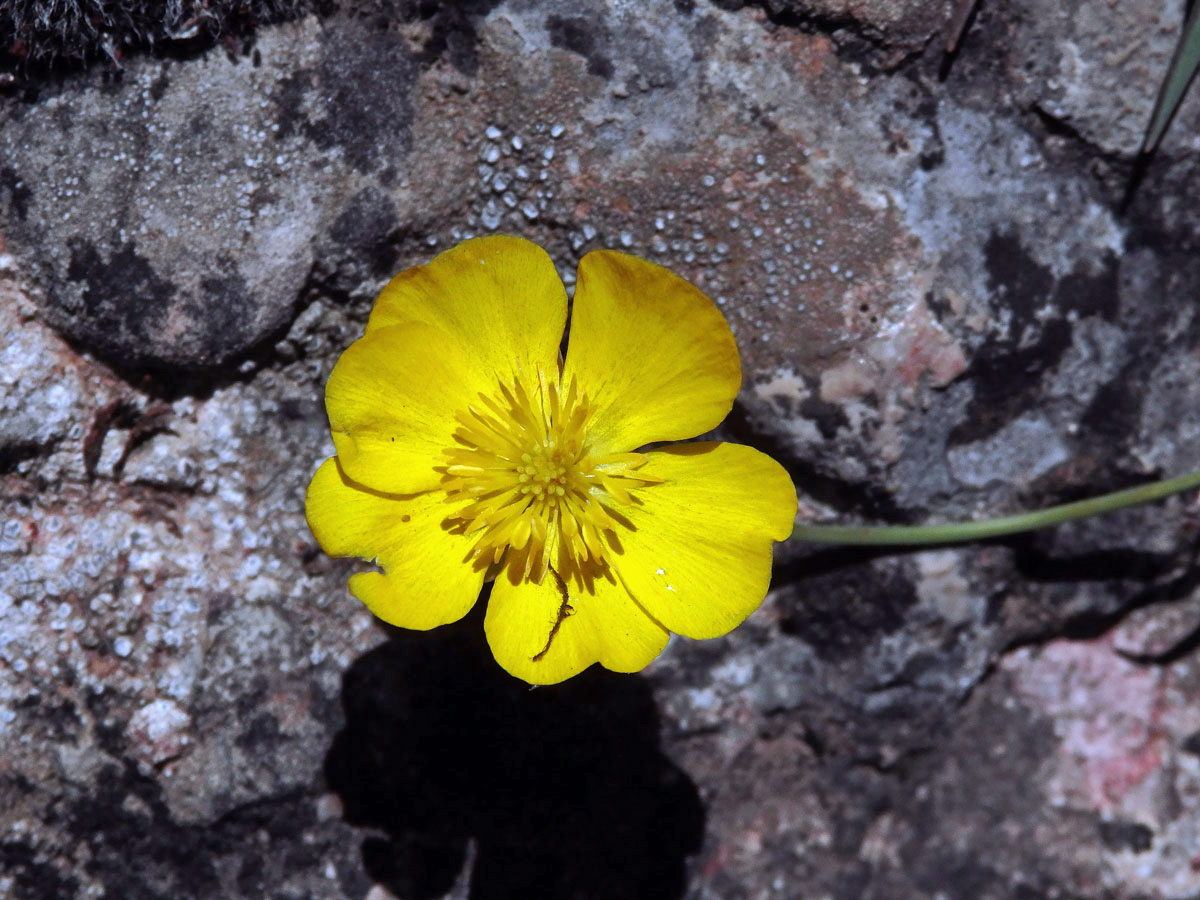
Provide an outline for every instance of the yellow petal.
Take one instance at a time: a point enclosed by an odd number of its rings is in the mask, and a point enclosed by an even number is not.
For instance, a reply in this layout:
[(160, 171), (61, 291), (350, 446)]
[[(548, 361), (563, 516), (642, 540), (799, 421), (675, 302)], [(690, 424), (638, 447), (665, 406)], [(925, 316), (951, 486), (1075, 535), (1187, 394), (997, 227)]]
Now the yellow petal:
[(731, 631), (762, 603), (769, 585), (773, 544), (790, 536), (796, 511), (796, 493), (786, 470), (771, 458), (751, 448), (734, 444), (701, 442), (649, 453), (643, 470), (665, 481), (636, 490), (637, 504), (619, 508), (633, 528), (618, 532), (624, 551), (612, 561), (618, 575), (640, 605), (669, 630), (693, 638), (713, 638)]
[(729, 411), (742, 381), (735, 339), (719, 310), (700, 290), (665, 268), (630, 255), (609, 251), (587, 253), (579, 265), (563, 383), (569, 384), (573, 375), (595, 409), (587, 427), (590, 453), (630, 451), (650, 442), (691, 438), (714, 428)]
[[(570, 678), (595, 663), (617, 672), (634, 672), (645, 668), (664, 648), (670, 635), (640, 609), (623, 586), (614, 579), (597, 578), (586, 583), (576, 576), (561, 581), (548, 571), (540, 585), (524, 580), (514, 583), (505, 572), (494, 583), (485, 618), (485, 633), (498, 664), (513, 676), (534, 684), (554, 684)], [(564, 602), (564, 588), (569, 598)]]
[(326, 404), (333, 439), (342, 467), (353, 481), (387, 493), (413, 493), (437, 487), (442, 477), (434, 468), (445, 464), (443, 453), (454, 445), (453, 435), (459, 426), (454, 415), (476, 401), (479, 393), (494, 391), (494, 379), (488, 379), (456, 341), (434, 326), (419, 323), (378, 329), (350, 345), (335, 365), (326, 387)]
[(376, 562), (384, 571), (353, 574), (349, 582), (350, 591), (378, 617), (399, 627), (425, 630), (460, 619), (476, 603), (485, 572), (465, 561), (472, 543), (471, 537), (446, 530), (445, 505), (440, 491), (414, 495), (386, 495), (361, 487), (348, 479), (334, 456), (323, 463), (309, 485), (306, 501), (307, 522), (321, 547), (331, 556), (354, 557)]
[(486, 371), (510, 376), (518, 359), (528, 372), (536, 373), (539, 366), (556, 377), (558, 370), (558, 357), (566, 316), (566, 294), (552, 260), (538, 245), (520, 238), (502, 235), (470, 239), (438, 255), (430, 263), (409, 269), (395, 276), (378, 296), (365, 333), (400, 324), (423, 322), (438, 326), (470, 350)]

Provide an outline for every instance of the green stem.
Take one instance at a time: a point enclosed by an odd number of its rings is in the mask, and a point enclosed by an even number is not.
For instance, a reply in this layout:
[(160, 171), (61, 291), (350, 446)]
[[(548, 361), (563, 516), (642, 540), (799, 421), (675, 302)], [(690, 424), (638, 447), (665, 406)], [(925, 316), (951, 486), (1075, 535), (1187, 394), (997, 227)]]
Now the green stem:
[(1063, 504), (1042, 510), (987, 520), (933, 525), (903, 526), (850, 526), (796, 525), (791, 536), (792, 540), (829, 544), (872, 546), (904, 546), (961, 543), (1034, 530), (1159, 500), (1173, 494), (1200, 487), (1200, 471), (1195, 471), (1178, 477), (1114, 492), (1086, 500)]

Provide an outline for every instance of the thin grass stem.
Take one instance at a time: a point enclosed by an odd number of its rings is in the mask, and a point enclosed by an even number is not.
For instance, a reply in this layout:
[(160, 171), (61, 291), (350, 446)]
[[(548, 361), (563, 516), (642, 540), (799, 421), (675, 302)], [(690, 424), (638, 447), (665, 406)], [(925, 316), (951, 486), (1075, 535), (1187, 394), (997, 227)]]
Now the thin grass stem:
[(1121, 490), (1093, 498), (1059, 505), (1036, 511), (986, 520), (926, 525), (859, 526), (815, 525), (798, 524), (790, 535), (793, 541), (829, 544), (869, 546), (912, 546), (963, 543), (1031, 531), (1159, 500), (1174, 494), (1200, 487), (1200, 470), (1177, 477)]

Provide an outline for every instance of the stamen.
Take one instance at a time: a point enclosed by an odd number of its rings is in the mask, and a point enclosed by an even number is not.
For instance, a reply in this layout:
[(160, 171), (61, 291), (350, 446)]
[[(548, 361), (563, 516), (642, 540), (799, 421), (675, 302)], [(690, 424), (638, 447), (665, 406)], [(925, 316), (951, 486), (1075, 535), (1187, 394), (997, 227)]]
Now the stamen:
[(499, 381), (492, 395), (482, 395), (456, 415), (455, 446), (446, 449), (443, 487), (452, 511), (447, 518), (477, 538), (469, 555), (485, 564), (513, 565), (519, 576), (541, 584), (554, 559), (567, 558), (556, 565), (604, 567), (613, 548), (621, 546), (615, 535), (619, 521), (605, 509), (635, 503), (633, 492), (662, 480), (639, 471), (647, 459), (643, 454), (627, 453), (591, 457), (587, 453), (586, 427), (593, 409), (574, 381), (564, 386), (540, 368), (534, 376), (518, 364), (513, 378)]

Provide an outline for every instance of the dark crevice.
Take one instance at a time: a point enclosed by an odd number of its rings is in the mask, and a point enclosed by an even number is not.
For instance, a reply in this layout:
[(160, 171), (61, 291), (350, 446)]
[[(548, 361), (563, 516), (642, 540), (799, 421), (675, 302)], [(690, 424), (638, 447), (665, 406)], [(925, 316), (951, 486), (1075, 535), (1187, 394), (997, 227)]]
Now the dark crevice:
[(1062, 138), (1070, 142), (1083, 151), (1088, 158), (1104, 160), (1115, 166), (1129, 168), (1131, 162), (1127, 157), (1105, 150), (1090, 140), (1066, 119), (1056, 116), (1037, 103), (1029, 107), (1045, 135)]
[(957, 58), (978, 15), (980, 6), (979, 0), (954, 0), (951, 18), (947, 24), (945, 38), (941, 51), (941, 58), (939, 66), (939, 79), (943, 81), (947, 78), (954, 62)]
[(922, 518), (928, 512), (923, 509), (906, 509), (897, 505), (892, 494), (881, 486), (867, 482), (851, 483), (837, 477), (822, 473), (813, 463), (799, 457), (794, 449), (782, 438), (766, 433), (755, 427), (745, 407), (740, 401), (736, 401), (723, 427), (735, 441), (752, 444), (778, 461), (786, 468), (801, 491), (819, 502), (850, 515), (900, 524), (909, 524)]
[(1118, 651), (1123, 656), (1131, 661), (1140, 665), (1155, 666), (1169, 666), (1184, 659), (1200, 646), (1200, 626), (1198, 626), (1168, 650), (1157, 654), (1137, 654)]
[[(1026, 537), (1016, 549), (1014, 560), (1017, 571), (1030, 582), (1048, 584), (1077, 584), (1081, 582), (1105, 582), (1130, 585), (1133, 594), (1113, 610), (1090, 610), (1067, 617), (1052, 626), (1021, 634), (1002, 649), (1005, 654), (1025, 646), (1039, 646), (1055, 639), (1093, 640), (1109, 632), (1134, 611), (1149, 606), (1178, 602), (1192, 595), (1200, 583), (1200, 568), (1197, 564), (1200, 547), (1200, 536), (1195, 536), (1184, 553), (1161, 554), (1119, 549), (1102, 550), (1061, 558), (1052, 557), (1036, 549), (1031, 536)], [(1168, 664), (1200, 645), (1200, 630), (1163, 655), (1129, 656), (1133, 661), (1148, 664)], [(1181, 566), (1181, 555), (1186, 565), (1182, 573), (1164, 582), (1155, 581)]]
[[(1200, 585), (1200, 566), (1193, 560), (1192, 565), (1183, 575), (1168, 584), (1163, 586), (1157, 592), (1148, 590), (1147, 597), (1140, 605), (1167, 604), (1184, 600), (1192, 596)], [(1143, 665), (1168, 666), (1183, 659), (1200, 647), (1200, 624), (1163, 653), (1152, 654), (1121, 653), (1130, 661)], [(1132, 607), (1124, 612), (1132, 612)]]
[[(1023, 631), (999, 650), (1002, 655), (1026, 646), (1039, 646), (1055, 639), (1093, 640), (1109, 632), (1134, 611), (1144, 607), (1181, 601), (1191, 596), (1200, 585), (1200, 535), (1196, 536), (1185, 550), (1175, 553), (1155, 553), (1117, 548), (1102, 549), (1068, 556), (1055, 556), (1039, 548), (1037, 534), (1023, 534), (962, 545), (947, 544), (916, 547), (823, 547), (812, 552), (798, 554), (774, 568), (772, 583), (777, 588), (833, 579), (826, 591), (844, 601), (845, 586), (839, 594), (831, 585), (840, 585), (872, 563), (934, 549), (996, 547), (1009, 547), (1016, 572), (1028, 583), (1047, 586), (1076, 584), (1087, 582), (1128, 585), (1131, 595), (1113, 610), (1092, 610), (1058, 619), (1043, 627)], [(1127, 655), (1132, 661), (1148, 665), (1170, 665), (1200, 647), (1200, 628), (1195, 629), (1166, 652), (1158, 655)], [(887, 630), (886, 608), (876, 609), (875, 624)], [(994, 666), (988, 666), (970, 690), (987, 680)], [(1184, 565), (1184, 571), (1164, 583), (1158, 580)], [(875, 603), (895, 591), (875, 591)], [(854, 614), (853, 603), (841, 614), (843, 619)], [(792, 633), (786, 624), (783, 632)]]
[(1160, 576), (1178, 564), (1178, 555), (1157, 553), (1115, 547), (1103, 548), (1068, 556), (1054, 556), (1036, 547), (1036, 535), (1021, 535), (1014, 543), (1014, 566), (1022, 577), (1031, 582), (1044, 584), (1119, 581), (1145, 582)]
[(294, 789), (272, 795), (256, 797), (252, 800), (236, 805), (215, 819), (209, 826), (212, 830), (218, 831), (227, 827), (251, 827), (269, 822), (277, 815), (280, 808), (299, 806), (310, 800), (313, 792), (306, 790)]
[[(169, 367), (165, 364), (136, 366), (122, 363), (117, 359), (108, 357), (99, 359), (111, 372), (135, 390), (154, 400), (170, 403), (185, 397), (206, 400), (219, 390), (239, 384), (244, 385), (252, 382), (261, 370), (270, 368), (280, 361), (275, 347), (288, 333), (302, 306), (297, 299), (286, 321), (249, 348), (238, 353), (217, 368), (190, 370)], [(77, 354), (83, 357), (97, 358), (93, 348), (63, 332), (58, 332), (59, 337)]]
[(780, 6), (770, 0), (709, 0), (715, 5), (728, 11), (751, 7), (761, 10), (769, 28), (783, 28), (794, 29), (807, 34), (822, 34), (833, 40), (836, 53), (842, 60), (859, 65), (864, 75), (868, 77), (896, 72), (909, 67), (921, 59), (924, 52), (922, 48), (901, 52), (895, 44), (889, 42), (884, 32), (851, 16), (823, 13), (815, 11), (809, 13)]
[[(1131, 208), (1139, 193), (1148, 171), (1149, 159), (1140, 153), (1133, 156), (1119, 152), (1105, 149), (1087, 137), (1067, 120), (1052, 113), (1037, 103), (1028, 108), (1034, 125), (1028, 129), (1034, 137), (1040, 138), (1047, 155), (1064, 172), (1091, 173), (1093, 182), (1115, 215), (1120, 219), (1128, 220)], [(1046, 145), (1046, 138), (1057, 138), (1063, 150), (1054, 151)]]
[(54, 444), (46, 445), (31, 441), (17, 441), (0, 446), (0, 476), (16, 472), (21, 463), (28, 460), (48, 455), (53, 450)]

